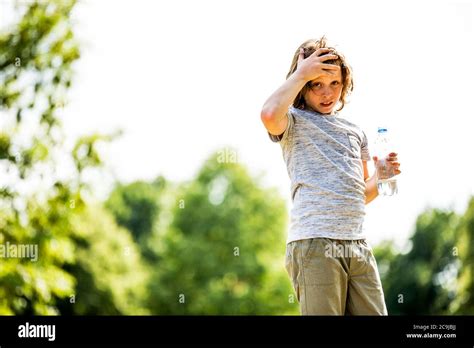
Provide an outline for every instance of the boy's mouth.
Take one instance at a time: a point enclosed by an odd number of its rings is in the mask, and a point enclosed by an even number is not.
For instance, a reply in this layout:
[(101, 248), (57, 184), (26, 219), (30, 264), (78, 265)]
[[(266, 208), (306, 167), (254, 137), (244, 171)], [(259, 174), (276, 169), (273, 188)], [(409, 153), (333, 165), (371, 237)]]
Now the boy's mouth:
[(320, 103), (320, 105), (324, 107), (328, 107), (332, 105), (334, 103), (331, 102), (327, 102), (329, 103)]

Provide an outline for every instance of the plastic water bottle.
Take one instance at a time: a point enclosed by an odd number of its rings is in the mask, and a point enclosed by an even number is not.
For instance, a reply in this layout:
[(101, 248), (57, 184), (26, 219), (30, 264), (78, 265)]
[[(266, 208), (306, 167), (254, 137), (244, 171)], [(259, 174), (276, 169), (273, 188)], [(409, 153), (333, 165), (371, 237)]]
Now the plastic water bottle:
[(398, 191), (397, 183), (394, 172), (393, 167), (387, 166), (385, 158), (393, 151), (392, 145), (388, 136), (388, 132), (387, 128), (378, 127), (378, 134), (375, 142), (376, 154), (378, 159), (376, 167), (377, 185), (379, 195), (386, 196), (391, 196), (397, 193)]

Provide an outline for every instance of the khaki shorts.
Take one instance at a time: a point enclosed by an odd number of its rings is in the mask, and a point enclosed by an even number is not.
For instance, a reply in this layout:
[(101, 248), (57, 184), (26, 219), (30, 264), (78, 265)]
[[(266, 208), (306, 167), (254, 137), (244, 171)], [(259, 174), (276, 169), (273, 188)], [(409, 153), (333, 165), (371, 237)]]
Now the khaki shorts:
[(325, 238), (314, 238), (294, 241), (287, 244), (286, 255), (286, 268), (296, 293), (302, 315), (387, 315), (387, 311), (382, 287), (376, 263), (372, 250), (364, 240), (340, 240)]

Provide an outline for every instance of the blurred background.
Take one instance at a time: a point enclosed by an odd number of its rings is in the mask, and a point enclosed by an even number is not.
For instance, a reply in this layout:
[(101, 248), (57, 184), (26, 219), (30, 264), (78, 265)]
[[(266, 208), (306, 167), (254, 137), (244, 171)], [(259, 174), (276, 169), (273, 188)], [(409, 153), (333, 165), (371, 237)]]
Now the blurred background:
[(466, 1), (269, 1), (164, 1), (138, 0), (24, 1), (0, 0), (0, 315), (38, 314), (47, 315), (180, 314), (243, 315), (253, 314), (286, 315), (299, 314), (297, 301), (284, 267), (285, 245), (291, 206), (289, 181), (279, 145), (270, 141), (259, 117), (264, 100), (284, 81), (294, 51), (304, 40), (326, 35), (330, 44), (342, 52), (354, 70), (355, 91), (340, 115), (363, 127), (372, 147), (378, 125), (387, 127), (396, 145), (403, 173), (398, 177), (399, 195), (387, 198), (380, 197), (367, 206), (366, 224), (368, 239), (375, 252), (390, 314), (474, 314), (474, 173), (472, 131), (474, 112), (472, 94), (474, 43), (472, 2)]

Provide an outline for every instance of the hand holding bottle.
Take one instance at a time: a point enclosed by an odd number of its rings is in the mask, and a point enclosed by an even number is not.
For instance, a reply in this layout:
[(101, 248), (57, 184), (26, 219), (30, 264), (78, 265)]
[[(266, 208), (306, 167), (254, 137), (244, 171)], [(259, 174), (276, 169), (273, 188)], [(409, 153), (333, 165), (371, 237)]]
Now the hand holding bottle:
[[(384, 177), (384, 179), (388, 179), (389, 178), (400, 174), (401, 172), (399, 169), (400, 165), (399, 161), (398, 163), (397, 153), (392, 152), (383, 159), (384, 163), (385, 164), (383, 164), (387, 173)], [(377, 156), (373, 156), (374, 163), (375, 167), (376, 168), (381, 167), (378, 164), (379, 160)]]
[(378, 127), (378, 135), (375, 143), (376, 151), (376, 156), (373, 157), (375, 164), (377, 184), (378, 194), (384, 196), (392, 196), (398, 192), (398, 185), (395, 176), (401, 173), (399, 169), (400, 163), (398, 162), (397, 153), (393, 152), (393, 145), (389, 138), (387, 128)]

